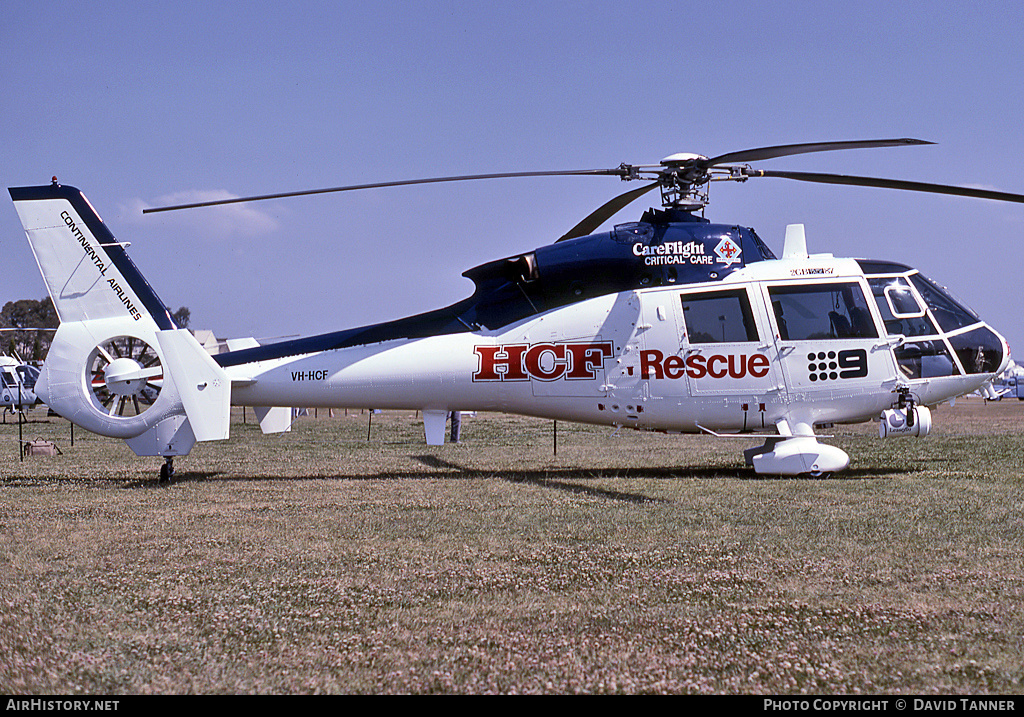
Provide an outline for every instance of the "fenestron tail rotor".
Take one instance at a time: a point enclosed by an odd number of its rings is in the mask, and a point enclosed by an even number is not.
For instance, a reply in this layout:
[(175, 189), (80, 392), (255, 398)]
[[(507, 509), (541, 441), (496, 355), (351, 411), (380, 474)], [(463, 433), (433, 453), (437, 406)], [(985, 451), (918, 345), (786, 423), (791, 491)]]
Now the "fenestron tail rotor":
[(656, 165), (622, 164), (615, 168), (478, 174), (362, 184), (261, 195), (145, 209), (143, 213), (159, 212), (330, 193), (435, 183), (493, 179), (565, 176), (618, 176), (622, 181), (647, 180), (649, 184), (619, 195), (599, 207), (558, 240), (563, 241), (587, 235), (628, 205), (656, 187), (661, 188), (662, 206), (690, 211), (702, 209), (709, 202), (705, 186), (712, 181), (744, 181), (758, 177), (771, 177), (818, 183), (884, 188), (1024, 203), (1024, 195), (962, 187), (900, 180), (821, 173), (774, 171), (752, 169), (748, 163), (802, 154), (844, 150), (928, 145), (933, 143), (920, 139), (900, 138), (892, 139), (842, 141), (778, 145), (731, 152), (711, 157), (689, 153), (673, 154)]
[(158, 353), (142, 339), (130, 336), (119, 336), (99, 344), (91, 353), (87, 361), (87, 373), (94, 407), (112, 417), (129, 418), (141, 415), (155, 403), (163, 384), (163, 368)]

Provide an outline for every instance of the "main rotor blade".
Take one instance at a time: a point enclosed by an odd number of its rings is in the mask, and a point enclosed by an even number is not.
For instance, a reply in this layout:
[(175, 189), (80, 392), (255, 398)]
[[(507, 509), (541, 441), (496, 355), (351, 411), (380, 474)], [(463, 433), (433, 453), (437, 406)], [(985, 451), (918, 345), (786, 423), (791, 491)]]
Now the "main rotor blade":
[(964, 187), (879, 178), (800, 172), (752, 170), (750, 176), (776, 177), (817, 183), (885, 188), (977, 198), (1020, 203), (1024, 203), (1024, 195)]
[(895, 139), (850, 141), (796, 144), (757, 148), (724, 154), (699, 163), (705, 167), (716, 166), (721, 164), (744, 163), (806, 153), (852, 149), (924, 145), (935, 144), (932, 142), (908, 138)]
[(253, 196), (142, 209), (144, 214), (150, 213), (268, 200), (358, 190), (449, 182), (467, 181), (485, 179), (560, 176), (604, 175), (625, 176), (626, 172), (622, 167), (611, 169), (602, 169), (503, 173), (482, 174), (418, 179), (354, 185)]
[(660, 182), (655, 182), (618, 196), (607, 202), (589, 215), (555, 242), (559, 242), (587, 235), (591, 233), (620, 210), (652, 189), (660, 185)]

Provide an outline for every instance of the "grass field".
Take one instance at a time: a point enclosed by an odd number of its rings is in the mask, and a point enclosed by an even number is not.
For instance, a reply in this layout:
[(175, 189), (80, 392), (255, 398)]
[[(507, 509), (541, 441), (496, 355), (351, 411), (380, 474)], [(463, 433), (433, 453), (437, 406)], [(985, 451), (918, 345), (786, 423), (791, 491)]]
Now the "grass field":
[(465, 420), (463, 444), (427, 447), (414, 414), (375, 414), (367, 441), (368, 413), (298, 418), (291, 433), (267, 438), (238, 412), (229, 442), (202, 444), (176, 463), (176, 484), (157, 484), (158, 459), (137, 459), (122, 443), (76, 431), (72, 448), (68, 423), (36, 411), (23, 434), (56, 440), (64, 455), (18, 459), (16, 423), (0, 425), (0, 693), (877, 693), (1021, 693), (1024, 663), (1024, 403), (963, 400), (936, 413), (929, 438), (881, 441), (874, 424), (835, 427), (833, 440), (854, 458), (849, 472), (824, 480), (765, 478), (743, 467), (742, 449), (758, 442), (650, 434), (559, 424), (555, 455), (551, 422), (482, 414)]

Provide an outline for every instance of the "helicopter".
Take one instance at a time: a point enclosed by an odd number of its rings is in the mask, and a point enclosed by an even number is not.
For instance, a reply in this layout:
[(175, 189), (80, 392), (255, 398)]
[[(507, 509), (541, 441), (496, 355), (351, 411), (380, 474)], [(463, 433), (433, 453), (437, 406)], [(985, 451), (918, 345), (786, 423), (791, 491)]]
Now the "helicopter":
[(40, 369), (15, 357), (0, 354), (0, 410), (5, 410), (12, 413), (21, 412), (36, 405), (39, 401), (34, 389), (37, 380), (40, 373)]
[[(27, 409), (37, 405), (40, 401), (35, 392), (35, 385), (41, 369), (32, 363), (22, 360), (15, 350), (12, 355), (0, 354), (0, 409), (13, 413), (23, 413)], [(57, 330), (52, 328), (0, 327), (0, 333), (13, 332), (51, 332)]]
[[(160, 481), (173, 480), (173, 457), (187, 455), (196, 442), (228, 438), (231, 405), (253, 406), (265, 434), (286, 430), (291, 406), (419, 410), (427, 443), (442, 445), (449, 411), (491, 411), (668, 433), (696, 433), (764, 442), (743, 452), (745, 464), (757, 474), (818, 477), (848, 468), (851, 457), (816, 432), (831, 425), (877, 420), (880, 438), (928, 435), (932, 406), (990, 385), (1011, 361), (1007, 341), (973, 311), (914, 268), (894, 262), (809, 253), (803, 225), (788, 226), (781, 258), (752, 229), (705, 220), (709, 183), (767, 177), (828, 184), (877, 187), (1024, 203), (1024, 195), (892, 179), (754, 169), (750, 163), (805, 153), (932, 144), (911, 138), (779, 145), (717, 155), (674, 154), (656, 164), (597, 169), (453, 176), (345, 186), (145, 209), (145, 213), (326, 193), (444, 182), (527, 177), (603, 175), (645, 183), (608, 201), (551, 244), (483, 264), (463, 272), (476, 285), (473, 295), (450, 306), (383, 323), (261, 345), (254, 340), (211, 357), (171, 314), (79, 189), (58, 184), (9, 189), (61, 321), (35, 389), (52, 410), (94, 433), (124, 439), (138, 456), (163, 456)], [(649, 209), (637, 220), (594, 234), (604, 221), (657, 187), (663, 207)]]

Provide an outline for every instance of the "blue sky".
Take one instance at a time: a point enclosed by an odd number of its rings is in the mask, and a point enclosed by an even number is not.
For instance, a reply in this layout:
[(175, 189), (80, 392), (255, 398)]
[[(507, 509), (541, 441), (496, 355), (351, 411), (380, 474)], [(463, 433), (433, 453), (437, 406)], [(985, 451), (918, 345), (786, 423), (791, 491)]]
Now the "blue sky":
[[(127, 2), (7, 3), (0, 12), (0, 63), (4, 69), (0, 131), (0, 178), (6, 187), (47, 183), (52, 175), (82, 189), (168, 306), (189, 306), (195, 328), (210, 328), (222, 337), (306, 334), (377, 322), (446, 305), (472, 293), (464, 269), (551, 242), (601, 203), (627, 188), (613, 177), (553, 178), (474, 182), (308, 197), (225, 208), (143, 216), (140, 208), (208, 197), (256, 194), (440, 175), (602, 167), (653, 162), (680, 150), (713, 155), (752, 147), (813, 141), (914, 137), (936, 142), (936, 146), (839, 152), (771, 160), (760, 167), (880, 176), (1024, 192), (1022, 4), (1009, 2), (513, 2), (246, 3), (203, 1), (154, 4)], [(1024, 352), (1021, 317), (1024, 205), (767, 179), (713, 186), (709, 219), (752, 227), (779, 253), (786, 224), (804, 222), (811, 251), (907, 262), (953, 290)], [(46, 294), (14, 210), (0, 210), (0, 302)], [(620, 213), (610, 224), (635, 220), (648, 205), (646, 198)]]

